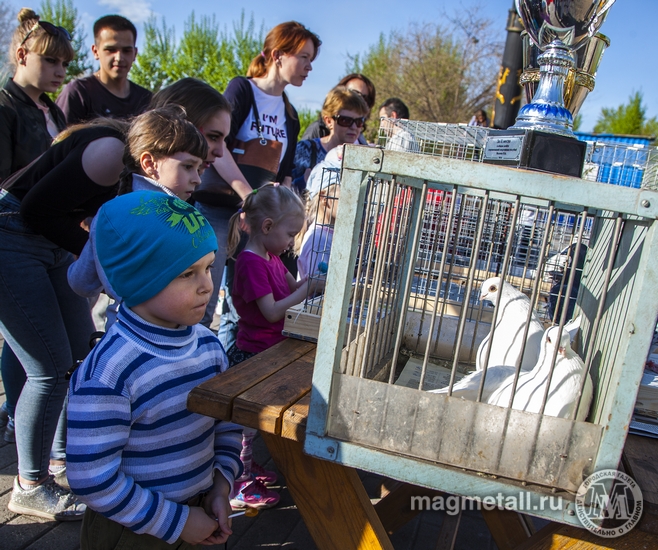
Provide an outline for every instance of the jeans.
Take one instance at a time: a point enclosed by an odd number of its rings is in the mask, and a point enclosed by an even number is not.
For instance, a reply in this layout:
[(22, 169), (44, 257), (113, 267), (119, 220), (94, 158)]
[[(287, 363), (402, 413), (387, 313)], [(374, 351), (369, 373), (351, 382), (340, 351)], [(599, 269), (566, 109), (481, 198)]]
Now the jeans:
[(2, 349), (2, 356), (0, 360), (0, 371), (2, 374), (2, 380), (5, 391), (6, 409), (10, 417), (15, 417), (15, 409), (21, 392), (26, 380), (25, 372), (18, 359), (11, 349), (9, 345), (5, 342)]
[(218, 249), (215, 258), (214, 267), (211, 271), (213, 286), (213, 290), (203, 318), (200, 323), (208, 328), (211, 325), (218, 300), (225, 265), (227, 258), (227, 246), (229, 221), (231, 217), (237, 210), (233, 208), (217, 207), (198, 202), (194, 205), (208, 221), (215, 232), (218, 243)]
[[(75, 360), (83, 359), (89, 351), (89, 337), (94, 330), (87, 301), (72, 291), (67, 280), (67, 270), (74, 257), (31, 229), (19, 215), (20, 202), (5, 190), (0, 195), (0, 331), (22, 365), (27, 378), (16, 407), (15, 418), (19, 473), (25, 480), (38, 481), (48, 475), (49, 458), (56, 432), (59, 443), (55, 447), (64, 448), (66, 417), (64, 405), (68, 386), (64, 376)], [(62, 451), (55, 450), (53, 458), (61, 459), (66, 458)]]

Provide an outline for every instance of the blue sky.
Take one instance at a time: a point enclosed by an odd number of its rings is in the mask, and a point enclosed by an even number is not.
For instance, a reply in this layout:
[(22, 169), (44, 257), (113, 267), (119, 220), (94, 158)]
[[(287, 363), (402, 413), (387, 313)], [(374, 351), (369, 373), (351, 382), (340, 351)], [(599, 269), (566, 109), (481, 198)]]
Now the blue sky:
[[(481, 13), (493, 21), (495, 27), (500, 29), (501, 41), (505, 40), (505, 25), (508, 12), (514, 0), (415, 0), (409, 3), (398, 0), (331, 0), (327, 2), (301, 2), (297, 0), (243, 0), (239, 2), (218, 2), (154, 0), (73, 0), (81, 15), (91, 44), (91, 27), (95, 19), (107, 13), (119, 13), (133, 20), (141, 31), (143, 21), (153, 12), (165, 17), (168, 25), (175, 25), (177, 38), (182, 35), (184, 22), (193, 9), (197, 15), (215, 15), (222, 28), (225, 24), (230, 30), (233, 21), (237, 21), (243, 8), (248, 18), (252, 13), (258, 26), (263, 22), (266, 30), (280, 22), (293, 19), (302, 22), (321, 37), (323, 45), (310, 76), (302, 88), (289, 88), (290, 99), (298, 107), (319, 108), (326, 93), (345, 73), (347, 55), (363, 52), (377, 41), (380, 33), (386, 34), (393, 30), (404, 30), (410, 22), (442, 22), (446, 13), (451, 14), (461, 6), (480, 6)], [(617, 0), (601, 30), (612, 41), (602, 60), (594, 91), (590, 93), (581, 110), (584, 119), (580, 130), (591, 131), (603, 107), (615, 107), (627, 101), (634, 91), (642, 91), (648, 116), (658, 116), (658, 47), (656, 40), (658, 13), (658, 0)]]

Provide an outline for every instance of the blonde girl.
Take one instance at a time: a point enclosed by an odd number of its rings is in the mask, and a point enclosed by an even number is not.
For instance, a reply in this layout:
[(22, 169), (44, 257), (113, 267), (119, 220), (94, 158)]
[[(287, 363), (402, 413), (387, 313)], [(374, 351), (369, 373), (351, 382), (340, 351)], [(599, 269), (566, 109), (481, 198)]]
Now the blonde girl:
[[(297, 282), (278, 257), (293, 246), (297, 234), (301, 231), (304, 224), (304, 205), (297, 195), (285, 186), (269, 184), (254, 191), (247, 196), (241, 209), (231, 218), (229, 226), (229, 254), (233, 255), (239, 243), (241, 225), (248, 231), (249, 238), (245, 248), (237, 255), (233, 288), (233, 301), (239, 315), (237, 342), (228, 350), (229, 364), (232, 366), (286, 339), (281, 335), (286, 309), (303, 301), (306, 295), (306, 279)], [(233, 507), (248, 507), (262, 508), (274, 506), (279, 502), (279, 494), (266, 488), (264, 484), (276, 481), (276, 475), (265, 470), (251, 459), (251, 448), (255, 430), (245, 428), (241, 456), (245, 471), (242, 477), (236, 481), (235, 496), (230, 502)]]
[(307, 217), (307, 228), (302, 239), (297, 262), (299, 279), (307, 278), (314, 281), (323, 279), (327, 272), (329, 257), (331, 249), (338, 202), (340, 195), (340, 186), (337, 182), (323, 189), (312, 198), (309, 205), (309, 211)]

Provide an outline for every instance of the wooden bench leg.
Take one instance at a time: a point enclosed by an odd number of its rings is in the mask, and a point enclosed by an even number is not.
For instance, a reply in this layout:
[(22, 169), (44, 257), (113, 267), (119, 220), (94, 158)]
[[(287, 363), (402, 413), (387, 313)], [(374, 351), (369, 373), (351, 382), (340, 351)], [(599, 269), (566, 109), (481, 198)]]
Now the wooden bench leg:
[(375, 509), (386, 531), (389, 535), (393, 533), (410, 521), (423, 510), (419, 510), (411, 510), (411, 498), (415, 496), (419, 497), (428, 496), (430, 499), (443, 493), (435, 490), (400, 482), (388, 483), (389, 492), (375, 505)]
[(305, 455), (302, 443), (261, 432), (262, 437), (266, 444), (275, 463), (285, 478), (291, 494), (307, 527), (319, 550), (393, 550), (393, 547), (373, 507), (357, 473), (354, 469)]
[(495, 508), (492, 510), (482, 510), (481, 512), (484, 519), (496, 544), (500, 550), (512, 550), (525, 541), (534, 533), (534, 526), (528, 524), (527, 519), (517, 512)]
[(462, 513), (461, 508), (457, 514), (445, 514), (442, 523), (435, 550), (453, 550), (455, 543), (458, 531)]

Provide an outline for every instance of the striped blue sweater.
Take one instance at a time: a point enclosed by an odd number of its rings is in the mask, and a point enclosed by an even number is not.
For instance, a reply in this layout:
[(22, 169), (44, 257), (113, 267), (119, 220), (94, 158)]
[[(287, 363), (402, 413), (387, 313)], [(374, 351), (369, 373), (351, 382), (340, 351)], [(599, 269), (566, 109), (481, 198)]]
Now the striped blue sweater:
[(138, 533), (147, 533), (171, 543), (178, 539), (189, 514), (189, 508), (183, 504), (193, 496), (210, 489), (215, 468), (231, 483), (242, 471), (240, 458), (242, 427), (189, 412), (186, 407), (187, 396), (191, 389), (227, 368), (226, 355), (216, 337), (202, 325), (169, 330), (148, 323), (127, 308), (122, 307), (115, 323), (72, 377), (70, 386), (68, 412), (67, 475), (73, 492), (92, 509)]

